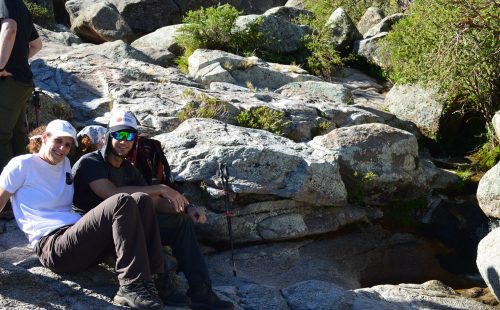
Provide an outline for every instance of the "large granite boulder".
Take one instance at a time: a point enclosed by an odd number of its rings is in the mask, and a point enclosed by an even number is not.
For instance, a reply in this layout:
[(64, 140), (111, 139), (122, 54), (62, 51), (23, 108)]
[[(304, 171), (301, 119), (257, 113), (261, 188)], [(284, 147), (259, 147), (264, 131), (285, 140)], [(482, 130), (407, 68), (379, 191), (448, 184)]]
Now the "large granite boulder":
[(500, 163), (497, 163), (494, 167), (487, 171), (481, 179), (479, 183), (476, 195), (481, 209), (482, 209), (486, 216), (493, 218), (500, 219), (500, 184), (499, 180), (500, 176)]
[(444, 107), (442, 95), (434, 88), (424, 88), (417, 85), (405, 84), (407, 85), (396, 85), (387, 93), (384, 104), (390, 112), (401, 119), (413, 122), (425, 136), (432, 139), (436, 139), (440, 128), (440, 122), (443, 112)]
[(179, 181), (193, 183), (202, 181), (210, 187), (220, 187), (220, 180), (217, 176), (218, 162), (225, 162), (229, 166), (230, 182), (230, 191), (240, 194), (267, 195), (304, 202), (314, 206), (340, 206), (346, 203), (346, 191), (339, 174), (336, 153), (325, 150), (314, 150), (304, 145), (299, 144), (265, 131), (234, 126), (210, 119), (188, 119), (175, 130), (170, 133), (156, 136), (161, 142), (166, 152), (174, 174)]
[(100, 43), (117, 40), (121, 40), (131, 43), (135, 38), (135, 34), (125, 20), (120, 14), (114, 4), (106, 1), (89, 4), (83, 7), (77, 5), (79, 0), (71, 0), (66, 3), (67, 8), (70, 13), (71, 30), (85, 40), (94, 43)]
[(354, 41), (359, 40), (362, 36), (345, 10), (341, 6), (332, 13), (327, 22), (326, 26), (330, 31), (330, 41), (336, 50), (341, 51), (347, 51), (353, 45)]
[(408, 132), (382, 124), (366, 124), (334, 129), (325, 135), (316, 137), (308, 144), (314, 147), (321, 147), (339, 152), (340, 156), (340, 171), (353, 200), (360, 202), (374, 203), (399, 199), (404, 200), (420, 197), (426, 194), (432, 183), (432, 179), (435, 175), (435, 168), (431, 163), (420, 160), (418, 153), (418, 145), (415, 136)]
[(233, 31), (238, 32), (242, 31), (244, 32), (248, 30), (253, 24), (258, 23), (258, 28), (262, 33), (262, 39), (265, 44), (264, 48), (270, 52), (282, 54), (290, 54), (299, 51), (303, 46), (303, 38), (306, 33), (302, 26), (291, 23), (285, 19), (270, 13), (269, 15), (247, 15), (241, 16), (236, 19)]
[(500, 301), (500, 262), (498, 258), (500, 257), (500, 228), (497, 228), (492, 231), (484, 238), (480, 242), (477, 249), (477, 259), (476, 261), (478, 269), (483, 279), (489, 287), (491, 292), (495, 295), (496, 299)]
[[(128, 41), (124, 36), (114, 36), (117, 38), (129, 42), (136, 38), (151, 32), (159, 28), (168, 25), (180, 23), (180, 13), (179, 8), (173, 0), (109, 0), (106, 2), (97, 2), (90, 0), (70, 0), (65, 3), (73, 29), (75, 22), (84, 11), (87, 17), (83, 20), (90, 20), (99, 25), (104, 25), (103, 28), (111, 33), (124, 33), (123, 29), (127, 29), (127, 33), (132, 32), (135, 38), (130, 37)], [(98, 16), (96, 13), (102, 10), (108, 14)]]

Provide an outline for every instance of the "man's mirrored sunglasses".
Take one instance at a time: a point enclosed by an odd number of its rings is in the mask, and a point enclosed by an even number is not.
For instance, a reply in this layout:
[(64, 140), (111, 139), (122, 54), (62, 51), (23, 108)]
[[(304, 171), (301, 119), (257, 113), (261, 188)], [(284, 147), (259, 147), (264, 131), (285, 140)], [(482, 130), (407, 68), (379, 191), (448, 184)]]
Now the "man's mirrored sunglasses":
[(122, 131), (118, 131), (116, 132), (112, 132), (111, 135), (115, 140), (120, 141), (124, 140), (129, 141), (133, 141), (136, 135), (136, 134), (132, 132)]

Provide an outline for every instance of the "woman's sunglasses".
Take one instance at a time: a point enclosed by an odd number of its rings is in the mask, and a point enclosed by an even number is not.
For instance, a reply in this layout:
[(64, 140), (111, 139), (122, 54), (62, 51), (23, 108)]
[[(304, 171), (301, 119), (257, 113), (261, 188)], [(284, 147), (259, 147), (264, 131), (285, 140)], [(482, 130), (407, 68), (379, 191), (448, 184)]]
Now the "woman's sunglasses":
[(133, 141), (136, 135), (136, 134), (132, 132), (122, 131), (118, 131), (116, 132), (112, 132), (111, 135), (115, 140), (120, 141), (124, 140), (129, 141)]

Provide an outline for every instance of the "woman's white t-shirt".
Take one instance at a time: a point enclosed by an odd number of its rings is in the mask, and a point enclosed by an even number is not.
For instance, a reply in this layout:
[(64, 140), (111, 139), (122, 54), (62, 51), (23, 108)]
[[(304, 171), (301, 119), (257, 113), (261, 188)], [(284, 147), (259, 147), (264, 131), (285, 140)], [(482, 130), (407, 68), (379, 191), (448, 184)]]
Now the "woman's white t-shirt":
[(54, 166), (42, 160), (37, 154), (28, 154), (15, 157), (6, 165), (0, 177), (0, 187), (12, 194), (11, 200), (14, 216), (19, 227), (26, 235), (30, 243), (33, 247), (42, 237), (63, 226), (74, 224), (81, 216), (71, 211), (74, 190), (70, 164), (67, 158)]

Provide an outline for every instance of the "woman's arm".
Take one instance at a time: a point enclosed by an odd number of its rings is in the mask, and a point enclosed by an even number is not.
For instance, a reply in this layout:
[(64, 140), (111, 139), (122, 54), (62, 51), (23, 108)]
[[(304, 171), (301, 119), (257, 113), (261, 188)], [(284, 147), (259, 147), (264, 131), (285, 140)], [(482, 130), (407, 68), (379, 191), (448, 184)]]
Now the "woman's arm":
[(2, 211), (9, 199), (11, 195), (12, 194), (8, 192), (2, 188), (0, 188), (0, 212)]

